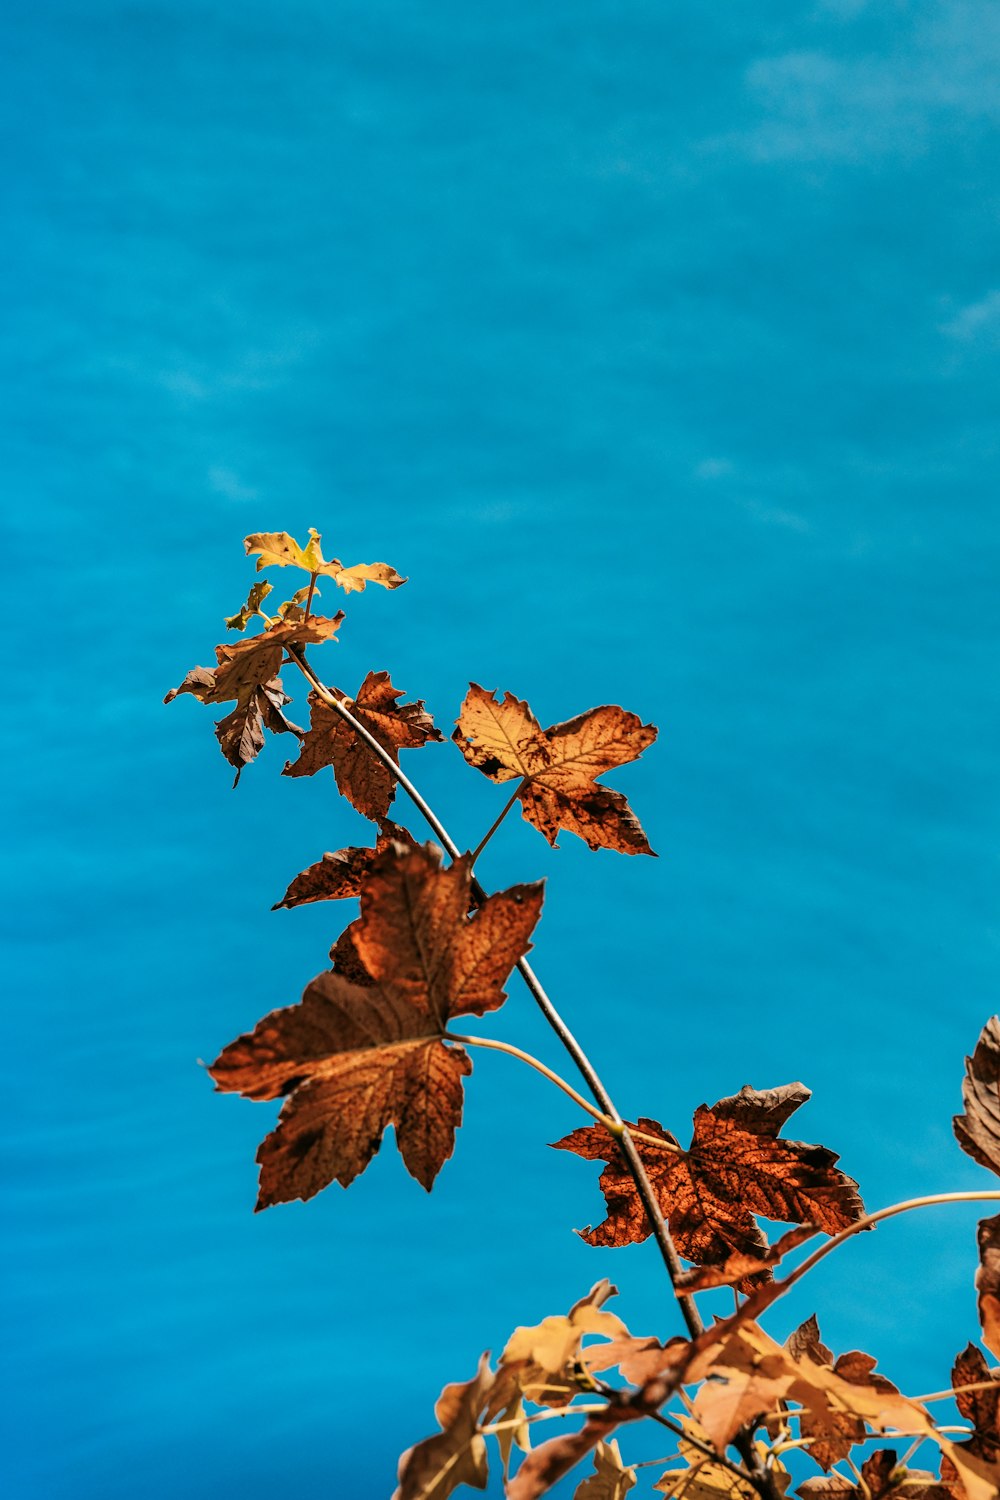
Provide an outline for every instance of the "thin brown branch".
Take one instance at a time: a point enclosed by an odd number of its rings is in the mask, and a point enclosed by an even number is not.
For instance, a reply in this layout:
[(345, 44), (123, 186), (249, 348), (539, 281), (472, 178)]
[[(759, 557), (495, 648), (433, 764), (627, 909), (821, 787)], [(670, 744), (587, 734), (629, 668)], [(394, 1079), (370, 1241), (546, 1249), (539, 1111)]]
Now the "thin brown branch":
[[(682, 1270), (681, 1262), (658, 1205), (642, 1160), (621, 1116), (587, 1055), (547, 994), (527, 960), (522, 957), (516, 967), (533, 998), (574, 1062), (599, 1108), (622, 1129), (618, 1142), (650, 1224), (652, 1232), (671, 1281), (675, 1283)], [(461, 851), (431, 807), (381, 744), (322, 683), (309, 665), (302, 647), (293, 645), (286, 648), (318, 696), (347, 722), (390, 772), (432, 830), (446, 852), (454, 860), (461, 858)], [(677, 1299), (689, 1332), (695, 1337), (704, 1331), (704, 1325), (693, 1298), (685, 1294)], [(477, 901), (482, 902), (487, 895), (479, 881), (473, 878), (472, 893)]]
[(521, 789), (524, 784), (524, 779), (522, 779), (497, 817), (480, 842), (470, 856), (470, 866), (474, 867), (480, 855), (499, 828), (517, 800)]
[(309, 619), (315, 591), (318, 574), (315, 572), (311, 572), (303, 618), (303, 623), (306, 623)]
[[(572, 1099), (578, 1106), (603, 1125), (616, 1139), (620, 1139), (622, 1132), (621, 1124), (591, 1104), (558, 1074), (541, 1061), (517, 1046), (500, 1040), (475, 1037), (445, 1031), (444, 1040), (475, 1047), (503, 1052), (525, 1063), (553, 1083)], [(632, 1130), (632, 1137), (668, 1151), (681, 1154), (681, 1148), (640, 1131)]]
[(964, 1202), (991, 1202), (1000, 1201), (1000, 1190), (981, 1192), (961, 1192), (927, 1195), (900, 1202), (865, 1216), (850, 1225), (821, 1246), (781, 1281), (774, 1284), (772, 1300), (776, 1300), (800, 1280), (822, 1260), (857, 1234), (887, 1219), (919, 1208)]

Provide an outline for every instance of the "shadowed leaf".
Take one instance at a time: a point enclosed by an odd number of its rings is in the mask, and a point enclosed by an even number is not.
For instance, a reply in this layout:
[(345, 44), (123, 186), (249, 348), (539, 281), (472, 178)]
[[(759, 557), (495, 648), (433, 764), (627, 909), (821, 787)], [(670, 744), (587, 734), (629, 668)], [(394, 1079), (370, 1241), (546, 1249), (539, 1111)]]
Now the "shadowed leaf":
[(493, 1381), (487, 1357), (484, 1353), (472, 1381), (446, 1385), (435, 1407), (435, 1415), (443, 1431), (424, 1440), (405, 1452), (399, 1460), (399, 1485), (392, 1500), (444, 1500), (462, 1483), (478, 1489), (485, 1489), (488, 1477), (486, 1442), (476, 1429)]
[(979, 1164), (1000, 1175), (1000, 1018), (993, 1016), (983, 1029), (972, 1057), (966, 1059), (966, 1075), (962, 1090), (965, 1114), (954, 1117), (954, 1131), (961, 1147)]
[(362, 883), (377, 856), (393, 841), (414, 847), (415, 842), (406, 829), (384, 819), (375, 847), (352, 847), (325, 854), (322, 859), (297, 875), (290, 884), (281, 901), (272, 906), (271, 910), (288, 909), (318, 901), (353, 898), (359, 896)]
[(978, 1242), (980, 1265), (975, 1278), (983, 1342), (995, 1357), (1000, 1358), (1000, 1215), (979, 1222), (978, 1228)]
[(260, 613), (260, 605), (272, 590), (272, 585), (265, 580), (259, 580), (252, 585), (246, 602), (234, 616), (226, 617), (225, 622), (227, 628), (241, 631), (245, 630), (249, 620)]
[[(702, 1446), (697, 1446), (685, 1438), (678, 1440), (678, 1455), (685, 1461), (685, 1468), (667, 1470), (653, 1486), (654, 1490), (662, 1492), (673, 1500), (755, 1500), (759, 1493), (748, 1480), (741, 1479), (723, 1464), (713, 1459), (702, 1450), (708, 1445), (707, 1435), (689, 1417), (680, 1419), (685, 1432), (699, 1438)], [(781, 1490), (787, 1487), (788, 1477), (781, 1474), (782, 1481)]]
[(322, 555), (320, 533), (310, 527), (309, 534), (310, 539), (304, 549), (286, 532), (264, 533), (253, 534), (245, 538), (244, 545), (248, 556), (258, 556), (257, 572), (269, 566), (295, 566), (306, 572), (330, 577), (347, 592), (363, 591), (367, 582), (375, 582), (388, 589), (395, 589), (407, 581), (386, 563), (361, 564), (345, 568), (338, 559), (325, 560)]
[(861, 1500), (930, 1500), (951, 1500), (951, 1492), (931, 1473), (900, 1467), (896, 1450), (882, 1449), (871, 1454), (860, 1469), (863, 1488), (838, 1475), (808, 1479), (795, 1492), (805, 1500), (850, 1500), (853, 1496)]
[[(339, 790), (362, 815), (376, 821), (384, 818), (395, 795), (396, 780), (379, 758), (342, 716), (315, 693), (309, 696), (311, 724), (300, 744), (299, 759), (284, 766), (283, 775), (294, 776), (310, 775), (332, 766)], [(368, 672), (355, 700), (333, 688), (332, 692), (368, 730), (398, 765), (400, 749), (414, 749), (443, 738), (422, 703), (398, 704), (403, 692), (394, 688), (386, 672)]]
[(244, 766), (254, 759), (262, 747), (265, 727), (273, 732), (303, 733), (283, 716), (281, 709), (290, 700), (283, 692), (278, 673), (284, 651), (291, 645), (300, 646), (324, 641), (334, 636), (344, 617), (342, 611), (330, 619), (314, 616), (307, 622), (281, 622), (273, 625), (261, 634), (232, 644), (216, 646), (216, 668), (194, 667), (179, 686), (166, 694), (164, 702), (168, 703), (181, 694), (189, 693), (207, 705), (236, 700), (236, 707), (216, 724), (216, 734), (225, 757), (237, 770), (236, 783)]
[[(832, 1235), (861, 1217), (864, 1211), (855, 1182), (835, 1167), (838, 1155), (823, 1147), (777, 1137), (788, 1116), (811, 1096), (801, 1084), (758, 1093), (746, 1085), (741, 1093), (695, 1111), (692, 1144), (687, 1152), (679, 1151), (674, 1138), (655, 1121), (643, 1118), (632, 1128), (663, 1139), (663, 1150), (643, 1139), (635, 1142), (680, 1255), (698, 1264), (721, 1264), (734, 1252), (760, 1259), (768, 1247), (753, 1215), (780, 1221), (809, 1223)], [(582, 1233), (589, 1244), (615, 1247), (644, 1240), (651, 1228), (632, 1180), (613, 1138), (602, 1124), (578, 1129), (554, 1145), (586, 1158), (607, 1161), (599, 1183), (607, 1201), (608, 1215), (603, 1224)]]
[(606, 1442), (599, 1442), (594, 1454), (595, 1473), (584, 1480), (576, 1490), (574, 1500), (621, 1500), (636, 1484), (635, 1469), (623, 1465), (617, 1442), (613, 1439)]
[[(834, 1360), (832, 1353), (821, 1341), (818, 1324), (814, 1316), (792, 1333), (787, 1343), (788, 1351), (800, 1362), (809, 1362), (832, 1370), (837, 1376), (853, 1385), (864, 1385), (885, 1393), (898, 1394), (897, 1388), (882, 1376), (874, 1373), (877, 1360), (856, 1350), (844, 1354)], [(854, 1413), (831, 1410), (816, 1413), (804, 1412), (800, 1420), (801, 1437), (812, 1439), (809, 1449), (810, 1454), (823, 1469), (827, 1471), (849, 1454), (853, 1446), (864, 1437), (864, 1421)]]
[(719, 1266), (701, 1267), (684, 1272), (675, 1280), (676, 1291), (692, 1293), (725, 1285), (745, 1285), (779, 1263), (785, 1255), (819, 1233), (816, 1226), (807, 1224), (788, 1231), (758, 1255), (734, 1252)]
[(591, 849), (603, 847), (629, 854), (653, 854), (644, 833), (623, 795), (596, 783), (597, 776), (636, 759), (656, 738), (656, 729), (618, 706), (603, 706), (543, 730), (525, 702), (506, 692), (499, 704), (492, 694), (473, 683), (463, 704), (453, 737), (468, 762), (496, 783), (522, 779), (518, 794), (524, 816), (554, 845), (560, 830), (568, 830), (585, 840)]
[(462, 1109), (462, 1080), (472, 1069), (465, 1050), (444, 1044), (444, 1031), (451, 1016), (495, 1010), (505, 998), (502, 986), (518, 958), (525, 952), (542, 904), (542, 885), (515, 887), (488, 897), (474, 916), (467, 917), (471, 875), (467, 859), (442, 870), (439, 850), (391, 845), (375, 860), (361, 890), (361, 916), (351, 927), (353, 951), (369, 981), (365, 988), (336, 972), (324, 972), (309, 984), (300, 1004), (270, 1013), (254, 1030), (227, 1046), (209, 1069), (219, 1089), (259, 1100), (286, 1096), (277, 1129), (264, 1140), (258, 1153), (261, 1175), (258, 1209), (295, 1198), (307, 1199), (334, 1180), (346, 1186), (369, 1164), (391, 1122), (407, 1169), (427, 1190), (451, 1152)]

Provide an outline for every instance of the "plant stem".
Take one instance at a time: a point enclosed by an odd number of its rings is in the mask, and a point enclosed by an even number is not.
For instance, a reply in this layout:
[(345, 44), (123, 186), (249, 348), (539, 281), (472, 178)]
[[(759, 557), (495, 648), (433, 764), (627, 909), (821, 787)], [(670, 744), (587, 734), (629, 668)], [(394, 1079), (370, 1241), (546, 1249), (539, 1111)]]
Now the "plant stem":
[(483, 850), (499, 828), (516, 801), (526, 778), (520, 781), (511, 796), (494, 822), (470, 856), (470, 868), (474, 866)]
[(963, 1202), (991, 1202), (1000, 1201), (1000, 1191), (994, 1190), (983, 1192), (962, 1192), (928, 1195), (903, 1201), (867, 1215), (844, 1229), (815, 1251), (785, 1278), (774, 1285), (775, 1300), (787, 1291), (828, 1255), (856, 1234), (898, 1214), (925, 1207)]
[(315, 572), (311, 572), (303, 619), (303, 624), (307, 622), (310, 615), (318, 574)]
[(582, 1415), (598, 1414), (607, 1411), (607, 1403), (594, 1403), (586, 1405), (561, 1407), (557, 1409), (551, 1409), (491, 1424), (476, 1428), (480, 1435), (494, 1435), (498, 1432), (553, 1419), (564, 1419)]
[[(620, 1139), (622, 1131), (621, 1124), (591, 1104), (558, 1074), (530, 1054), (515, 1045), (498, 1040), (461, 1035), (446, 1031), (443, 1035), (444, 1040), (466, 1045), (504, 1052), (527, 1064), (553, 1083), (572, 1099), (576, 1104), (604, 1126), (615, 1139)], [(631, 1133), (633, 1139), (643, 1141), (670, 1152), (682, 1154), (680, 1147), (634, 1129)]]
[[(581, 1074), (597, 1105), (622, 1130), (618, 1141), (672, 1284), (682, 1272), (681, 1263), (658, 1205), (639, 1153), (618, 1111), (585, 1052), (559, 1013), (527, 961), (521, 957), (516, 966), (529, 991)], [(302, 647), (293, 645), (286, 648), (320, 698), (347, 722), (396, 779), (453, 860), (461, 859), (461, 852), (438, 817), (386, 750), (334, 695), (327, 690), (309, 666)], [(693, 1298), (685, 1294), (676, 1299), (692, 1338), (704, 1331), (704, 1325)], [(485, 889), (473, 878), (472, 891), (477, 901), (485, 900)]]
[(926, 1404), (937, 1401), (948, 1399), (960, 1393), (987, 1390), (997, 1390), (997, 1380), (989, 1380), (922, 1395), (907, 1397), (909, 1401), (920, 1404)]

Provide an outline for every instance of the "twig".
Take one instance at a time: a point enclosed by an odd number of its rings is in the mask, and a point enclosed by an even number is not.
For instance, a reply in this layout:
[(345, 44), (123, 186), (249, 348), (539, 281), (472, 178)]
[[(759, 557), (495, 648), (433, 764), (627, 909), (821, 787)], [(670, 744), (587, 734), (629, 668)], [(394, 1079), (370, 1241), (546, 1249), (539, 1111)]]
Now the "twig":
[(823, 1259), (856, 1234), (884, 1220), (918, 1208), (964, 1202), (991, 1202), (1000, 1201), (1000, 1190), (980, 1192), (961, 1192), (927, 1195), (900, 1202), (865, 1216), (838, 1233), (813, 1253), (780, 1282), (775, 1282), (772, 1301), (781, 1296), (800, 1280)]
[[(623, 1130), (618, 1140), (670, 1279), (674, 1284), (682, 1271), (681, 1263), (658, 1205), (642, 1160), (621, 1116), (585, 1052), (549, 997), (526, 959), (520, 958), (516, 967), (533, 998), (572, 1059), (597, 1104)], [(452, 860), (461, 859), (461, 852), (443, 824), (417, 789), (385, 749), (366, 728), (319, 680), (309, 665), (302, 647), (290, 645), (286, 649), (320, 698), (346, 721), (385, 766), (411, 800)], [(704, 1324), (692, 1297), (683, 1294), (677, 1300), (689, 1332), (694, 1338), (704, 1331)], [(487, 895), (479, 881), (473, 878), (472, 893), (477, 901), (482, 902)]]
[(522, 778), (518, 783), (514, 791), (494, 822), (470, 856), (470, 866), (474, 867), (481, 853), (499, 828), (517, 800), (526, 778)]
[[(576, 1104), (604, 1126), (613, 1137), (620, 1139), (622, 1131), (621, 1124), (592, 1105), (556, 1072), (524, 1050), (512, 1044), (499, 1040), (461, 1035), (446, 1031), (443, 1036), (444, 1040), (466, 1045), (504, 1052), (527, 1064), (553, 1083), (572, 1099)], [(669, 1152), (683, 1154), (680, 1147), (637, 1130), (631, 1132), (633, 1139), (646, 1142)]]
[(311, 571), (302, 624), (305, 624), (309, 619), (316, 585), (318, 574)]
[(569, 1418), (576, 1416), (602, 1413), (607, 1410), (607, 1403), (593, 1403), (577, 1406), (568, 1406), (530, 1414), (524, 1414), (520, 1417), (479, 1427), (475, 1430), (482, 1435), (494, 1435), (499, 1432), (552, 1419)]

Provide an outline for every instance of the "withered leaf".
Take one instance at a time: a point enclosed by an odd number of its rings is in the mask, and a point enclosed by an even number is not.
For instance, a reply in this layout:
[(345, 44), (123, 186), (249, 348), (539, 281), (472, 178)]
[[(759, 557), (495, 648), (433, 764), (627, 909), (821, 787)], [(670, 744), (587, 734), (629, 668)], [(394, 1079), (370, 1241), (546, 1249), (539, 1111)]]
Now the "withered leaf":
[(974, 1427), (974, 1436), (963, 1442), (961, 1446), (973, 1454), (994, 1463), (1000, 1455), (1000, 1381), (995, 1378), (980, 1350), (970, 1342), (958, 1357), (952, 1369), (952, 1386), (956, 1388), (981, 1385), (991, 1381), (990, 1388), (966, 1391), (958, 1388), (955, 1399), (959, 1412)]
[(518, 1327), (511, 1336), (500, 1358), (500, 1366), (528, 1360), (544, 1373), (560, 1373), (578, 1357), (585, 1334), (600, 1334), (608, 1338), (628, 1337), (628, 1330), (619, 1317), (603, 1309), (603, 1302), (617, 1292), (606, 1279), (594, 1285), (586, 1296), (573, 1305), (568, 1315), (553, 1315), (545, 1318), (539, 1325)]
[(574, 1500), (621, 1500), (636, 1485), (636, 1474), (633, 1468), (623, 1465), (617, 1441), (612, 1439), (606, 1442), (599, 1442), (594, 1453), (595, 1473), (584, 1480), (576, 1490)]
[(257, 572), (269, 566), (295, 566), (306, 572), (330, 577), (347, 592), (363, 591), (367, 582), (375, 582), (388, 589), (395, 589), (407, 581), (386, 563), (361, 564), (345, 568), (337, 559), (325, 560), (322, 555), (320, 533), (311, 527), (309, 533), (310, 540), (304, 549), (286, 532), (264, 533), (253, 534), (245, 538), (244, 545), (248, 556), (258, 555)]
[(208, 705), (236, 700), (236, 707), (216, 724), (216, 734), (225, 757), (237, 770), (236, 783), (244, 766), (256, 757), (263, 745), (263, 731), (302, 733), (280, 711), (289, 700), (277, 675), (285, 649), (320, 642), (333, 637), (344, 617), (342, 611), (332, 618), (314, 616), (307, 622), (279, 622), (259, 635), (235, 643), (216, 646), (216, 668), (194, 667), (180, 685), (166, 694), (164, 702), (169, 703), (179, 695), (189, 693)]
[(442, 1431), (424, 1440), (405, 1452), (399, 1460), (399, 1485), (392, 1500), (444, 1500), (461, 1484), (485, 1490), (488, 1477), (486, 1442), (477, 1429), (493, 1380), (487, 1355), (483, 1354), (473, 1380), (445, 1386), (435, 1408), (435, 1415)]
[(472, 684), (462, 707), (453, 737), (468, 762), (496, 783), (522, 780), (517, 793), (524, 815), (554, 846), (560, 829), (579, 835), (592, 850), (602, 847), (629, 854), (653, 854), (646, 837), (624, 796), (597, 783), (597, 776), (636, 759), (656, 739), (656, 729), (618, 706), (602, 706), (543, 730), (526, 703), (507, 692), (500, 703), (478, 684)]
[(691, 1293), (726, 1285), (746, 1285), (779, 1263), (785, 1255), (819, 1233), (815, 1225), (807, 1224), (789, 1230), (773, 1244), (766, 1247), (760, 1254), (732, 1253), (718, 1266), (698, 1267), (682, 1273), (674, 1283), (677, 1293)]
[[(697, 1109), (689, 1151), (679, 1152), (673, 1137), (654, 1120), (643, 1118), (631, 1129), (664, 1139), (663, 1151), (644, 1139), (635, 1142), (680, 1255), (697, 1264), (723, 1264), (733, 1252), (761, 1258), (768, 1247), (753, 1215), (794, 1223), (809, 1223), (832, 1235), (861, 1217), (864, 1211), (854, 1180), (835, 1168), (838, 1156), (824, 1147), (778, 1138), (783, 1123), (811, 1094), (799, 1083), (760, 1093), (746, 1085), (739, 1094)], [(612, 1135), (600, 1125), (579, 1128), (554, 1145), (586, 1158), (608, 1162), (599, 1181), (609, 1209), (605, 1222), (582, 1233), (590, 1245), (619, 1246), (644, 1240), (650, 1233), (649, 1221)]]
[(324, 854), (321, 860), (310, 866), (293, 879), (280, 902), (274, 904), (271, 910), (288, 909), (323, 900), (355, 898), (359, 895), (362, 883), (376, 857), (392, 842), (414, 846), (415, 842), (407, 830), (399, 825), (383, 819), (376, 844), (372, 847), (352, 847)]
[(460, 1014), (482, 1014), (504, 1003), (503, 983), (524, 952), (542, 905), (542, 884), (515, 887), (488, 897), (474, 916), (467, 917), (471, 876), (467, 858), (443, 870), (438, 849), (391, 846), (375, 859), (361, 892), (361, 916), (352, 927), (353, 949), (371, 982), (365, 988), (330, 970), (310, 982), (299, 1005), (276, 1011), (224, 1049), (209, 1070), (219, 1089), (262, 1100), (286, 1096), (277, 1127), (257, 1151), (261, 1172), (258, 1208), (315, 1194), (335, 1179), (345, 1187), (369, 1164), (391, 1122), (406, 1168), (427, 1190), (452, 1150), (462, 1111), (462, 1080), (472, 1069), (466, 1052), (442, 1040), (449, 1019)]
[[(817, 1319), (813, 1316), (790, 1336), (786, 1346), (795, 1359), (831, 1369), (837, 1376), (853, 1385), (866, 1386), (883, 1393), (898, 1394), (897, 1387), (875, 1372), (876, 1360), (860, 1351), (851, 1351), (834, 1359), (832, 1353), (821, 1341)], [(803, 1411), (800, 1421), (800, 1436), (812, 1439), (808, 1452), (827, 1471), (849, 1454), (852, 1447), (864, 1437), (865, 1429), (862, 1417), (850, 1412), (822, 1409), (817, 1412)]]
[(520, 1393), (536, 1404), (554, 1407), (566, 1406), (580, 1390), (579, 1375), (586, 1368), (583, 1362), (583, 1338), (589, 1334), (599, 1334), (607, 1340), (629, 1339), (628, 1330), (618, 1317), (603, 1309), (603, 1303), (618, 1291), (605, 1279), (599, 1282), (564, 1315), (547, 1316), (539, 1325), (523, 1326), (516, 1329), (506, 1344), (499, 1361), (498, 1380), (509, 1380)]
[(263, 601), (272, 590), (272, 585), (265, 580), (259, 580), (252, 585), (246, 602), (237, 613), (230, 617), (226, 617), (225, 622), (228, 629), (245, 630), (249, 620), (260, 613), (260, 606)]
[[(707, 1434), (689, 1418), (680, 1418), (681, 1423), (686, 1433), (700, 1439), (700, 1446), (687, 1439), (680, 1439), (678, 1446), (679, 1455), (685, 1462), (685, 1468), (667, 1470), (652, 1487), (675, 1500), (756, 1500), (758, 1492), (748, 1480), (741, 1479), (729, 1468), (714, 1460), (703, 1451), (708, 1444)], [(788, 1477), (782, 1474), (781, 1490), (787, 1487)]]
[(795, 1492), (805, 1500), (850, 1500), (853, 1496), (861, 1500), (930, 1500), (951, 1500), (950, 1491), (930, 1473), (900, 1467), (896, 1450), (882, 1449), (871, 1454), (860, 1470), (864, 1489), (839, 1475), (808, 1479)]
[[(376, 821), (385, 817), (395, 793), (395, 778), (352, 726), (314, 692), (309, 696), (311, 725), (301, 742), (298, 759), (285, 765), (283, 774), (290, 776), (310, 775), (332, 766), (339, 790), (361, 814)], [(406, 705), (397, 702), (404, 694), (393, 687), (387, 672), (368, 672), (355, 700), (336, 689), (330, 690), (398, 763), (400, 749), (415, 749), (431, 742), (440, 742), (442, 737), (420, 700)]]
[(978, 1244), (980, 1265), (975, 1278), (983, 1342), (995, 1357), (1000, 1358), (1000, 1215), (980, 1221), (978, 1228)]
[(985, 1024), (972, 1057), (966, 1059), (966, 1077), (963, 1081), (962, 1093), (965, 1113), (953, 1118), (955, 1134), (963, 1150), (981, 1165), (1000, 1175), (1000, 1017), (994, 1016)]
[(660, 1406), (668, 1393), (661, 1383), (653, 1382), (649, 1388), (635, 1393), (615, 1393), (602, 1411), (589, 1414), (580, 1431), (564, 1433), (543, 1443), (531, 1451), (521, 1463), (516, 1474), (507, 1487), (507, 1500), (535, 1500), (554, 1485), (623, 1423), (640, 1419)]

